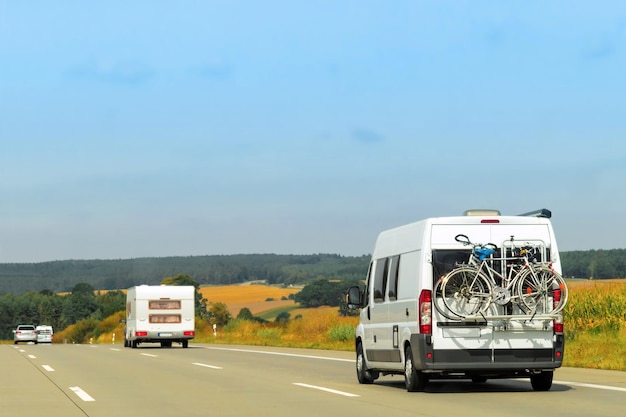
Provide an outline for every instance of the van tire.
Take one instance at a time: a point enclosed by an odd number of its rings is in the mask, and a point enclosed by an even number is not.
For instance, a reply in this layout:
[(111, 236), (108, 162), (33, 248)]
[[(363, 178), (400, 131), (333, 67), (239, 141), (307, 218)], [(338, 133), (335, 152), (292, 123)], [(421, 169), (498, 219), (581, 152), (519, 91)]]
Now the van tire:
[(131, 348), (136, 349), (138, 346), (138, 342), (137, 340), (133, 340), (131, 343)]
[(530, 380), (533, 390), (538, 391), (547, 391), (551, 389), (553, 378), (553, 371), (546, 371), (536, 374), (530, 376)]
[(182, 343), (182, 348), (188, 348), (188, 340), (183, 340)]
[(426, 384), (428, 380), (427, 376), (422, 372), (414, 368), (414, 362), (411, 347), (407, 345), (405, 352), (405, 370), (404, 374), (405, 380), (405, 385), (408, 392), (413, 392), (424, 391)]
[(377, 371), (370, 371), (367, 367), (364, 355), (362, 344), (359, 342), (356, 349), (356, 368), (357, 378), (360, 384), (371, 384), (378, 378), (379, 374)]

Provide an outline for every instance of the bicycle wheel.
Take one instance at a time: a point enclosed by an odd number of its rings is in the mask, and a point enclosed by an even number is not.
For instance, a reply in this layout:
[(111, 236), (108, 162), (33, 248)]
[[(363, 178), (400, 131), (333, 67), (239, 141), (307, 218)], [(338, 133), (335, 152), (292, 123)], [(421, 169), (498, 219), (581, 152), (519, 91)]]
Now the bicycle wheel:
[(520, 306), (529, 314), (552, 314), (560, 312), (564, 307), (567, 301), (568, 295), (568, 291), (567, 286), (563, 277), (551, 268), (546, 265), (542, 265), (529, 268), (525, 274), (519, 278), (517, 290), (520, 301)]
[(438, 280), (434, 290), (435, 295), (433, 303), (438, 313), (444, 317), (450, 320), (460, 320), (462, 317), (452, 313), (447, 307), (444, 301), (442, 288), (445, 277), (445, 275)]
[(491, 285), (488, 279), (481, 273), (477, 269), (468, 267), (460, 267), (450, 272), (443, 280), (441, 288), (443, 302), (448, 310), (453, 314), (461, 318), (478, 315), (483, 312), (488, 308), (491, 301)]

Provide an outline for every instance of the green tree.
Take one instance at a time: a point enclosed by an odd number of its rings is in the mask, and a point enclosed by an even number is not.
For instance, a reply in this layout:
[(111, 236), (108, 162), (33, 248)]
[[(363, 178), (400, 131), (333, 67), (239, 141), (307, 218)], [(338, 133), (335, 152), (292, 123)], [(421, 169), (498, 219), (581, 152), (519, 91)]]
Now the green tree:
[(96, 296), (93, 287), (87, 283), (78, 283), (73, 289), (70, 295), (64, 297), (62, 311), (62, 321), (67, 325), (73, 324), (82, 319), (85, 319), (98, 310), (98, 305), (96, 301)]
[(305, 286), (304, 286), (302, 290), (294, 296), (295, 301), (299, 303), (304, 307), (335, 306), (339, 306), (345, 292), (345, 286), (340, 282), (334, 282), (324, 279), (319, 279)]
[(197, 289), (199, 285), (190, 275), (181, 273), (171, 277), (167, 277), (162, 280), (161, 285), (166, 285), (187, 286), (193, 286)]
[(125, 310), (126, 299), (126, 295), (121, 291), (109, 291), (105, 293), (97, 296), (96, 300), (98, 307), (98, 311), (101, 318), (105, 318), (117, 312)]
[(210, 324), (215, 324), (221, 327), (225, 326), (232, 318), (230, 313), (226, 304), (221, 302), (211, 302), (208, 311), (208, 316)]
[(254, 316), (253, 315), (250, 309), (246, 307), (243, 307), (239, 312), (236, 318), (238, 319), (247, 320), (252, 320)]
[(285, 324), (289, 322), (290, 318), (290, 313), (285, 311), (280, 313), (279, 313), (275, 319), (275, 322)]

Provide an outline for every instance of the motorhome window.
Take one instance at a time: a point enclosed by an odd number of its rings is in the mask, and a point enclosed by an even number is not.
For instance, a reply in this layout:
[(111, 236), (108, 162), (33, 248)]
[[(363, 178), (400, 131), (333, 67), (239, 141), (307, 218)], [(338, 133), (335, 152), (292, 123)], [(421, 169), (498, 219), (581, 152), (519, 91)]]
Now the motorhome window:
[(149, 300), (149, 309), (154, 310), (177, 310), (181, 309), (181, 300)]
[(384, 259), (380, 259), (376, 261), (374, 276), (374, 302), (383, 302), (385, 296), (386, 288), (388, 277), (388, 267), (389, 257)]
[(153, 315), (149, 315), (149, 322), (157, 324), (164, 323), (170, 324), (171, 323), (181, 323), (181, 315), (173, 314), (151, 314)]
[(390, 258), (389, 279), (389, 300), (397, 300), (398, 276), (399, 268), (400, 256), (395, 256)]

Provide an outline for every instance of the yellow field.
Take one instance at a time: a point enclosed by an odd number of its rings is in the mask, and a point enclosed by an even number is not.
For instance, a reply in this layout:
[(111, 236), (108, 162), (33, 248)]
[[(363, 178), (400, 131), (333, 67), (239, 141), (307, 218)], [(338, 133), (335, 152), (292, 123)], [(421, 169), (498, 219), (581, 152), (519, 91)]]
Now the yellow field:
[[(201, 287), (199, 291), (208, 302), (220, 302), (226, 304), (232, 316), (236, 317), (240, 310), (245, 307), (249, 309), (255, 315), (274, 308), (289, 306), (295, 306), (294, 300), (282, 300), (283, 297), (287, 298), (292, 294), (299, 292), (301, 288), (285, 288), (266, 285), (246, 284), (241, 285), (215, 286), (209, 286)], [(274, 301), (265, 301), (271, 298)]]

